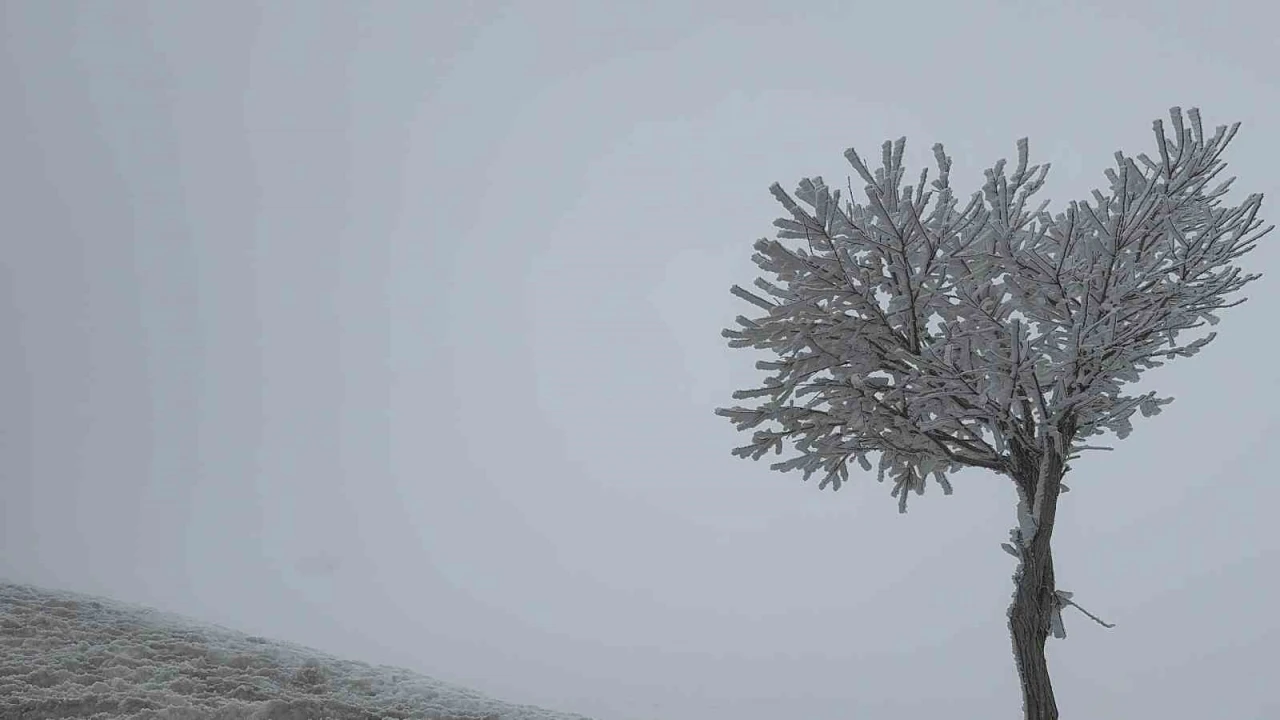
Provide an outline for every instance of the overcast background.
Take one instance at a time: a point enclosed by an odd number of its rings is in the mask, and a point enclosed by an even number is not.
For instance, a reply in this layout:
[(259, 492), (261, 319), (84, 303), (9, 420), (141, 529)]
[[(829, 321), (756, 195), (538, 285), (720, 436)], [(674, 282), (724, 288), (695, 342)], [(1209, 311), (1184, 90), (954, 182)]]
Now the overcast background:
[[(998, 548), (1015, 519), (1011, 483), (984, 471), (960, 473), (952, 498), (931, 490), (900, 517), (887, 486), (860, 472), (837, 494), (728, 454), (747, 439), (711, 411), (760, 378), (753, 353), (727, 349), (719, 331), (748, 308), (727, 291), (756, 277), (750, 249), (781, 211), (766, 187), (820, 174), (843, 186), (849, 145), (875, 159), (881, 141), (906, 134), (912, 178), (944, 141), (962, 197), (979, 188), (983, 170), (1030, 135), (1033, 159), (1054, 163), (1045, 191), (1056, 210), (1100, 184), (1116, 150), (1153, 152), (1151, 122), (1176, 104), (1202, 107), (1206, 125), (1245, 122), (1228, 158), (1239, 180), (1232, 201), (1265, 191), (1267, 219), (1280, 217), (1276, 15), (1262, 3), (1078, 2), (320, 2), (32, 2), (3, 2), (0, 54), (0, 578), (115, 596), (363, 660), (401, 665), (501, 697), (616, 720), (742, 720), (1017, 716), (1020, 700), (1005, 620), (1015, 562)], [(1059, 585), (1117, 628), (1108, 631), (1069, 610), (1067, 641), (1050, 640), (1050, 663), (1065, 718), (1259, 718), (1280, 716), (1273, 675), (1280, 638), (1276, 470), (1279, 237), (1271, 235), (1244, 265), (1268, 273), (1226, 317), (1207, 352), (1149, 374), (1144, 384), (1178, 399), (1111, 452), (1077, 462), (1055, 534)]]

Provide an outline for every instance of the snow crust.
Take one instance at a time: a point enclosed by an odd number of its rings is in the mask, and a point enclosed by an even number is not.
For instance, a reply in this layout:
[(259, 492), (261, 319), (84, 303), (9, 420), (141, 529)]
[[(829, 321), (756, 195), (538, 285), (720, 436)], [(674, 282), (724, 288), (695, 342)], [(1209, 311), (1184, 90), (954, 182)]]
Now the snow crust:
[(82, 718), (89, 720), (532, 720), (590, 720), (583, 716), (500, 702), (480, 693), (401, 669), (339, 659), (305, 647), (248, 635), (174, 615), (109, 599), (0, 581), (0, 717), (39, 720)]

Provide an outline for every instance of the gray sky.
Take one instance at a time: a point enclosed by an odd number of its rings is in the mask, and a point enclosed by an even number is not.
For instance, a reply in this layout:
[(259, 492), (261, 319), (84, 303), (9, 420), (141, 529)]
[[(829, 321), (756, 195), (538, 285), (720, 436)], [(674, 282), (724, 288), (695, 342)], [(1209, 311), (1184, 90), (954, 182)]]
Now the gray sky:
[[(882, 141), (906, 134), (913, 176), (944, 141), (960, 193), (978, 189), (982, 170), (1030, 135), (1033, 158), (1055, 164), (1043, 194), (1058, 207), (1098, 186), (1115, 150), (1152, 152), (1151, 122), (1176, 104), (1202, 107), (1207, 125), (1245, 122), (1229, 154), (1237, 194), (1265, 191), (1275, 221), (1280, 85), (1274, 17), (1260, 3), (1120, 2), (895, 3), (241, 2), (32, 2), (1, 4), (0, 216), (4, 223), (0, 339), (0, 576), (140, 602), (364, 660), (402, 665), (505, 698), (619, 720), (1013, 717), (1020, 703), (1005, 620), (1014, 561), (998, 548), (1015, 520), (1011, 483), (982, 471), (960, 473), (953, 497), (930, 492), (901, 517), (887, 487), (860, 473), (838, 494), (728, 455), (747, 439), (711, 411), (760, 378), (751, 353), (727, 349), (718, 332), (747, 308), (726, 290), (756, 277), (750, 246), (781, 212), (766, 187), (818, 174), (843, 185), (849, 145), (874, 158)], [(1245, 265), (1268, 273), (1226, 317), (1208, 351), (1149, 374), (1143, 386), (1178, 398), (1116, 449), (1077, 463), (1055, 535), (1059, 585), (1117, 628), (1107, 632), (1073, 611), (1049, 655), (1061, 707), (1069, 717), (1260, 718), (1280, 715), (1269, 668), (1280, 636), (1275, 471), (1265, 443), (1280, 431), (1275, 367), (1280, 237), (1269, 236)]]

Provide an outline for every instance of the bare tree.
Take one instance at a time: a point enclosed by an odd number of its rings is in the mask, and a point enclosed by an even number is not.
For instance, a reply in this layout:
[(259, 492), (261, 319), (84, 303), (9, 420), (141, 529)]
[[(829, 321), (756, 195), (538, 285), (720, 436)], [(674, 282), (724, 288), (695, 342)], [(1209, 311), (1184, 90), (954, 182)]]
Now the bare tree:
[(1028, 140), (1019, 140), (1017, 169), (1007, 177), (1003, 159), (985, 172), (986, 182), (961, 211), (949, 183), (950, 160), (940, 144), (933, 147), (940, 175), (926, 191), (927, 169), (915, 185), (902, 186), (904, 138), (883, 144), (883, 165), (872, 174), (854, 149), (844, 155), (866, 184), (867, 203), (845, 202), (818, 177), (801, 181), (794, 200), (776, 183), (770, 189), (789, 215), (775, 221), (780, 240), (756, 241), (753, 259), (773, 280), (756, 279), (760, 295), (734, 285), (731, 292), (764, 311), (758, 318), (737, 317), (741, 329), (724, 330), (731, 347), (769, 350), (777, 357), (755, 365), (770, 374), (760, 387), (733, 393), (736, 400), (756, 400), (755, 406), (717, 409), (741, 430), (765, 426), (733, 454), (755, 460), (790, 443), (798, 454), (771, 466), (776, 470), (824, 474), (820, 487), (840, 488), (852, 460), (871, 471), (870, 453), (878, 453), (879, 480), (890, 478), (902, 513), (910, 492), (922, 494), (929, 475), (950, 495), (949, 474), (966, 467), (985, 468), (1012, 479), (1018, 498), (1018, 524), (1004, 548), (1018, 560), (1009, 624), (1027, 720), (1053, 720), (1059, 717), (1043, 650), (1048, 636), (1065, 637), (1060, 614), (1072, 595), (1057, 588), (1050, 545), (1063, 478), (1082, 451), (1095, 450), (1085, 439), (1107, 432), (1126, 438), (1134, 411), (1151, 416), (1173, 398), (1122, 394), (1122, 386), (1165, 359), (1193, 355), (1213, 339), (1214, 333), (1179, 342), (1179, 334), (1219, 322), (1215, 312), (1240, 303), (1225, 300), (1255, 278), (1232, 264), (1273, 227), (1259, 230), (1260, 193), (1234, 207), (1220, 204), (1234, 178), (1208, 188), (1226, 166), (1220, 157), (1240, 126), (1220, 126), (1212, 138), (1205, 137), (1197, 109), (1188, 110), (1189, 128), (1177, 106), (1170, 111), (1174, 134), (1167, 139), (1162, 121), (1153, 122), (1159, 157), (1115, 155), (1117, 167), (1106, 172), (1111, 188), (1052, 217), (1045, 202), (1028, 212), (1028, 202), (1044, 183), (1049, 165), (1028, 167)]

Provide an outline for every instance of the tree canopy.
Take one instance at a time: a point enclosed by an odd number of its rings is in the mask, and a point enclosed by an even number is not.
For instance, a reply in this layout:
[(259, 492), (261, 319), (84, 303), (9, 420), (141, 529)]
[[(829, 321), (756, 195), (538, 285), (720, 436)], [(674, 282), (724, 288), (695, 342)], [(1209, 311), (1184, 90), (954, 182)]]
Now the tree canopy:
[(1193, 355), (1216, 337), (1213, 332), (1188, 340), (1183, 334), (1219, 322), (1216, 312), (1244, 301), (1228, 299), (1257, 276), (1232, 264), (1273, 228), (1257, 218), (1263, 196), (1255, 193), (1236, 206), (1222, 203), (1234, 177), (1212, 185), (1227, 165), (1220, 157), (1240, 125), (1222, 126), (1206, 137), (1197, 109), (1170, 111), (1173, 137), (1155, 120), (1156, 157), (1115, 155), (1116, 166), (1105, 173), (1111, 187), (1054, 215), (1030, 202), (1046, 181), (1049, 165), (1030, 165), (1027, 139), (1017, 142), (1018, 162), (1010, 176), (1004, 159), (985, 171), (985, 184), (962, 207), (950, 183), (951, 159), (935, 144), (938, 178), (904, 185), (904, 138), (883, 144), (881, 167), (873, 172), (852, 148), (844, 155), (865, 184), (866, 202), (855, 202), (817, 177), (802, 180), (792, 197), (776, 183), (770, 189), (787, 214), (774, 222), (779, 238), (757, 240), (753, 260), (766, 275), (755, 281), (756, 292), (734, 285), (732, 292), (762, 311), (723, 332), (731, 347), (767, 350), (777, 357), (755, 364), (769, 374), (759, 387), (735, 392), (733, 398), (757, 403), (716, 410), (742, 430), (755, 429), (750, 443), (733, 454), (757, 460), (790, 444), (797, 454), (772, 465), (776, 470), (824, 474), (819, 487), (840, 488), (852, 461), (871, 471), (870, 453), (878, 453), (879, 480), (890, 478), (902, 513), (911, 490), (922, 495), (929, 475), (949, 494), (948, 474), (967, 466), (985, 468), (1015, 477), (1051, 449), (1068, 461), (1093, 448), (1084, 439), (1107, 432), (1127, 437), (1135, 411), (1150, 416), (1171, 400), (1153, 393), (1125, 394), (1122, 387), (1168, 359)]

